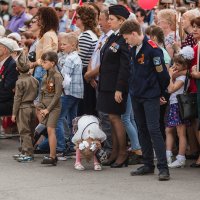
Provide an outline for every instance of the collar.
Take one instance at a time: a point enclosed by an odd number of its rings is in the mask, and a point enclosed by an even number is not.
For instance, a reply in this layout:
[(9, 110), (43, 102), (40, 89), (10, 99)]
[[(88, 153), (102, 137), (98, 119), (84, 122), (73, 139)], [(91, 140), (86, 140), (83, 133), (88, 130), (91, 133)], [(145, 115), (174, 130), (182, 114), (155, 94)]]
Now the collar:
[(0, 63), (0, 68), (4, 65), (5, 61), (11, 56), (6, 57), (4, 60), (3, 59)]
[(64, 13), (64, 15), (61, 19), (60, 21), (62, 22), (66, 22), (67, 21), (67, 17)]
[(105, 34), (108, 38), (109, 37), (114, 33), (113, 30), (109, 30), (111, 31), (109, 31)]
[(31, 76), (27, 73), (20, 73), (20, 76), (19, 74), (18, 79), (22, 79), (23, 78)]
[(119, 33), (119, 29), (113, 33), (116, 35), (120, 34)]

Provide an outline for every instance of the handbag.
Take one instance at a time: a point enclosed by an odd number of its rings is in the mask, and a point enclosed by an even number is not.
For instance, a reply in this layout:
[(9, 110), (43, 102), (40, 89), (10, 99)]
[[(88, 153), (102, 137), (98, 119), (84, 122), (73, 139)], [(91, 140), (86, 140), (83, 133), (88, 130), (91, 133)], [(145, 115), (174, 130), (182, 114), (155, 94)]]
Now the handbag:
[(187, 93), (187, 88), (189, 77), (189, 69), (187, 69), (186, 78), (184, 85), (184, 89), (183, 94), (178, 94), (177, 97), (179, 110), (181, 119), (184, 120), (188, 120), (197, 118), (198, 114), (197, 99), (197, 94), (195, 93)]

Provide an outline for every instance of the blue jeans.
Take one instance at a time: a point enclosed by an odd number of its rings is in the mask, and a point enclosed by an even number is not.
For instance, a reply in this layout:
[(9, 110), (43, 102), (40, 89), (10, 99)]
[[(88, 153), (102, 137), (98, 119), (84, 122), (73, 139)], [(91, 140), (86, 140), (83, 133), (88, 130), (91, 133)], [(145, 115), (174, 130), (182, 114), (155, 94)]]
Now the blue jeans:
[(131, 98), (129, 93), (128, 95), (126, 108), (126, 112), (121, 116), (122, 121), (124, 125), (129, 138), (131, 143), (131, 149), (133, 150), (137, 150), (141, 149), (139, 142), (138, 136), (138, 132), (136, 124), (134, 117), (134, 115), (132, 107)]
[[(72, 130), (73, 124), (72, 126), (72, 121), (76, 116), (77, 118), (77, 112), (78, 106), (80, 99), (69, 95), (65, 95), (61, 97), (62, 108), (61, 111), (59, 118), (57, 122), (56, 132), (57, 140), (57, 150), (60, 151), (64, 151), (66, 150), (65, 137), (64, 124), (66, 120), (64, 119), (67, 118), (67, 124), (70, 131), (70, 143), (73, 136)], [(70, 149), (72, 149), (74, 145), (71, 142), (70, 145)]]
[(140, 142), (142, 149), (144, 165), (151, 167), (154, 167), (154, 161), (153, 163), (154, 158), (153, 149), (154, 148), (158, 162), (157, 163), (157, 167), (159, 170), (162, 169), (168, 169), (166, 157), (166, 152), (165, 145), (160, 129), (159, 119), (160, 117), (160, 102), (159, 97), (150, 99), (137, 98), (133, 97), (130, 99), (132, 100), (132, 104), (135, 115), (136, 122), (138, 129), (139, 136)]

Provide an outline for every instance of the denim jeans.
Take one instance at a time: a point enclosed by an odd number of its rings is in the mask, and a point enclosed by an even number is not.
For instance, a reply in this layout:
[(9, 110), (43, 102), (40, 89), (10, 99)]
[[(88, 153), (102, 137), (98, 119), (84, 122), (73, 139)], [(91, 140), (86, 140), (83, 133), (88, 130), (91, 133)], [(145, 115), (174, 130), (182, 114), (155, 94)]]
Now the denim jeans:
[[(66, 120), (64, 119), (67, 118), (67, 124), (70, 131), (70, 141), (73, 136), (72, 129), (72, 121), (76, 116), (77, 118), (77, 112), (78, 106), (80, 99), (69, 95), (65, 95), (61, 97), (61, 99), (62, 107), (60, 115), (57, 122), (56, 132), (57, 140), (57, 150), (60, 151), (64, 151), (66, 150), (65, 137), (64, 124)], [(70, 149), (72, 149), (74, 145), (71, 142), (70, 145)]]
[(157, 163), (157, 167), (159, 170), (162, 169), (168, 169), (166, 157), (166, 153), (165, 144), (161, 133), (159, 124), (160, 110), (160, 104), (159, 97), (157, 98), (147, 99), (131, 97), (133, 108), (135, 115), (136, 122), (138, 129), (139, 137), (143, 155), (144, 165), (151, 167), (154, 167), (154, 161), (153, 163), (154, 157), (153, 148), (154, 148), (158, 162)]
[(126, 108), (126, 112), (121, 116), (122, 121), (124, 125), (129, 138), (131, 143), (131, 148), (132, 150), (136, 150), (141, 149), (139, 142), (138, 136), (138, 132), (136, 124), (134, 117), (134, 115), (132, 107), (131, 98), (129, 93), (128, 95)]

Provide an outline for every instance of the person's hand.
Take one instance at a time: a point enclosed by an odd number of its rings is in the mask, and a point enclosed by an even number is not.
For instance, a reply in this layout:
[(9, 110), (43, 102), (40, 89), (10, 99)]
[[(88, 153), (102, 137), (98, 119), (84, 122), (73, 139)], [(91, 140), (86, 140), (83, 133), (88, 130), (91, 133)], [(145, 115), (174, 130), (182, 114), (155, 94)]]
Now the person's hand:
[(120, 91), (116, 91), (115, 93), (115, 97), (114, 97), (116, 102), (119, 103), (121, 103), (123, 99), (122, 96), (122, 92)]
[(84, 75), (84, 80), (85, 78), (86, 82), (89, 82), (91, 80), (90, 75), (90, 71), (87, 71)]
[(172, 48), (175, 52), (175, 53), (179, 52), (180, 48), (180, 42), (176, 42), (176, 41), (172, 44)]
[(40, 109), (40, 114), (41, 114), (43, 118), (50, 113), (49, 112), (47, 109), (42, 109), (41, 111)]
[(90, 83), (93, 88), (97, 88), (97, 81), (96, 83), (95, 79), (92, 79), (90, 82)]
[(175, 66), (170, 68), (169, 69), (168, 71), (171, 78), (174, 78), (175, 76), (178, 72), (178, 71)]
[(16, 121), (16, 116), (14, 115), (12, 115), (11, 120), (14, 124)]
[(197, 69), (197, 65), (194, 65), (192, 68), (192, 69), (190, 74), (192, 78), (197, 78), (198, 74)]
[(163, 105), (167, 103), (166, 99), (164, 97), (160, 97), (160, 105)]

